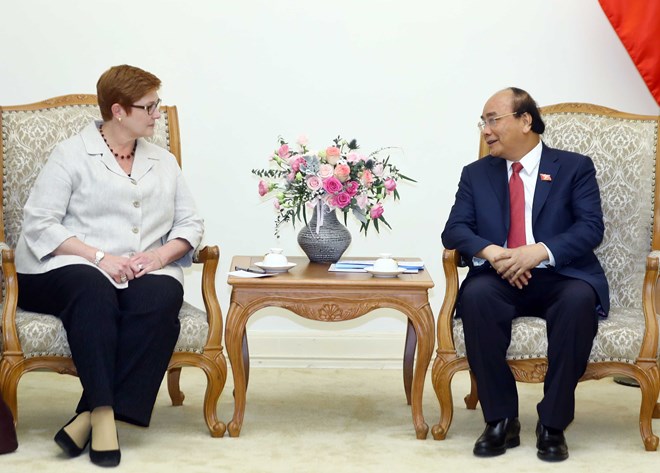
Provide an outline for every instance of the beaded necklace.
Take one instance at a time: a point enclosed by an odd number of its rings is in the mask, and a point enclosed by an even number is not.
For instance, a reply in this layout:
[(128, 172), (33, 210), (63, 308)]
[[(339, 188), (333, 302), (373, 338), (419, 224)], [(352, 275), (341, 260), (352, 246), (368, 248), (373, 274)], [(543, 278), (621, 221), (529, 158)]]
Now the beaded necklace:
[(135, 142), (132, 150), (131, 153), (125, 156), (124, 155), (120, 155), (114, 151), (112, 147), (109, 144), (104, 134), (101, 126), (99, 129), (101, 135), (104, 141), (108, 147), (109, 149), (115, 157), (123, 160), (124, 159), (130, 159), (134, 157), (137, 145), (137, 139)]

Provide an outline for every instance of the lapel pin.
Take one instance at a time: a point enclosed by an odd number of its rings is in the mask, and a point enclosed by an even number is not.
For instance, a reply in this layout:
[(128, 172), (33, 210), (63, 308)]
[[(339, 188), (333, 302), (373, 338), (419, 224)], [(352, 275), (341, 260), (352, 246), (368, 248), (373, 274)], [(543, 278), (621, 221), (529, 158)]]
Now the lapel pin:
[(542, 181), (548, 181), (548, 182), (552, 181), (552, 178), (550, 174), (545, 174), (541, 173), (539, 174), (541, 182)]

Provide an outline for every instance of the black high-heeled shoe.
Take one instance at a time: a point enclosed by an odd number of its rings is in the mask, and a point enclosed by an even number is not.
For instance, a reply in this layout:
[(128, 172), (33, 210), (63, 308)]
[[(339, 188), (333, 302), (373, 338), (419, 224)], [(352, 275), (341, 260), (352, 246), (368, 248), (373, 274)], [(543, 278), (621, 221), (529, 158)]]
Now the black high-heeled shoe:
[(100, 451), (94, 450), (90, 443), (90, 449), (89, 453), (91, 462), (98, 466), (105, 467), (116, 467), (120, 463), (121, 457), (121, 452), (119, 448), (114, 450), (106, 450)]
[(73, 422), (79, 415), (76, 415), (63, 427), (55, 434), (54, 440), (59, 447), (71, 458), (79, 456), (85, 449), (89, 443), (91, 438), (91, 432), (82, 448), (77, 445), (74, 441), (67, 433), (64, 428)]

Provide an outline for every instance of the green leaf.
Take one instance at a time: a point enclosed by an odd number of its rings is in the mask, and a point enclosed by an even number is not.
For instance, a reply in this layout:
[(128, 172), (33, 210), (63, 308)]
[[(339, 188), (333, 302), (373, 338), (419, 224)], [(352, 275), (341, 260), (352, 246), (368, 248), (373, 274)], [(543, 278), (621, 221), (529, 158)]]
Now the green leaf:
[(413, 182), (417, 182), (417, 181), (400, 173), (398, 174), (401, 179)]
[(387, 222), (383, 216), (379, 217), (379, 220), (383, 220), (381, 221), (391, 230), (392, 228), (388, 222)]

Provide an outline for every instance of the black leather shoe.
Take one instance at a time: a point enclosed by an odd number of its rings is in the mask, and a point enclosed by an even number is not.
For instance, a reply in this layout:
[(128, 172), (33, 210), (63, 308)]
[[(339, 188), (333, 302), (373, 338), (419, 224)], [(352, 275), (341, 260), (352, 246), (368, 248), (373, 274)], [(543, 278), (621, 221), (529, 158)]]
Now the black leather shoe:
[(520, 445), (520, 424), (517, 418), (506, 418), (496, 422), (488, 423), (483, 433), (476, 441), (473, 451), (474, 455), (481, 457), (490, 457), (504, 454), (508, 448), (513, 448)]
[(536, 428), (537, 442), (537, 455), (539, 459), (550, 462), (557, 462), (566, 460), (569, 455), (567, 446), (563, 431), (558, 431), (552, 428), (552, 432), (539, 421)]
[(64, 428), (73, 422), (77, 418), (77, 414), (62, 428), (55, 434), (54, 440), (57, 444), (68, 456), (73, 458), (78, 456), (84, 451), (88, 444), (90, 440), (91, 435), (87, 439), (83, 447), (81, 449), (74, 441), (66, 432)]

